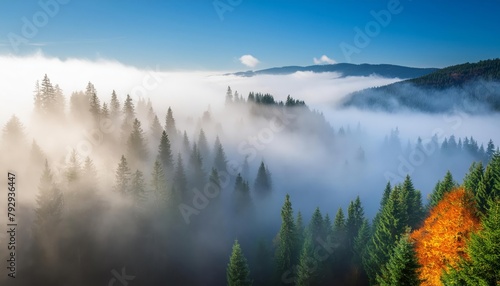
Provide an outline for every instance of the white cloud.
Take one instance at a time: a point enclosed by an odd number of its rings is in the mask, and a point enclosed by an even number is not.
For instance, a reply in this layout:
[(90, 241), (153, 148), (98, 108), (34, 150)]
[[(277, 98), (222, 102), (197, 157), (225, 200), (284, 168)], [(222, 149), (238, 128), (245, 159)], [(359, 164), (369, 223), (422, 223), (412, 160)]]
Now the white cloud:
[(335, 64), (336, 62), (336, 61), (332, 59), (325, 55), (324, 55), (319, 59), (318, 59), (315, 57), (313, 58), (314, 64), (318, 65), (323, 64)]
[(248, 67), (254, 68), (259, 62), (259, 60), (253, 56), (251, 55), (244, 55), (239, 58), (239, 59), (241, 63)]

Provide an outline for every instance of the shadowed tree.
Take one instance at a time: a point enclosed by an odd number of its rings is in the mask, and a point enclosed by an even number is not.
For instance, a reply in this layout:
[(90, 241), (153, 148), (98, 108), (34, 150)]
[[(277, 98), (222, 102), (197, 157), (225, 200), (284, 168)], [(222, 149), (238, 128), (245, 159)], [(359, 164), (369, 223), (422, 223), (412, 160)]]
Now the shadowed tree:
[(281, 225), (280, 230), (278, 234), (277, 240), (276, 261), (276, 265), (277, 277), (281, 280), (282, 276), (287, 274), (285, 273), (291, 270), (294, 265), (298, 262), (297, 239), (297, 230), (294, 221), (293, 211), (292, 206), (289, 195), (287, 194), (283, 205), (281, 211)]
[(127, 145), (127, 149), (129, 158), (131, 158), (132, 162), (143, 162), (147, 160), (148, 156), (148, 152), (146, 144), (146, 141), (144, 137), (144, 133), (142, 129), (140, 121), (136, 118), (133, 123), (133, 128), (131, 133), (128, 138)]
[(172, 154), (170, 141), (166, 132), (164, 130), (161, 135), (160, 144), (158, 148), (159, 149), (158, 154), (158, 159), (159, 159), (166, 174), (168, 179), (172, 179), (172, 176), (174, 172), (174, 168)]
[(266, 167), (262, 161), (261, 163), (258, 170), (256, 179), (255, 180), (254, 187), (255, 193), (259, 196), (257, 197), (263, 198), (269, 196), (272, 188), (271, 184), (271, 180), (269, 174)]
[(130, 183), (131, 175), (126, 158), (122, 155), (116, 172), (115, 179), (115, 191), (116, 191), (122, 195), (125, 195), (129, 193), (130, 189)]
[(224, 171), (225, 173), (227, 166), (227, 160), (222, 144), (221, 144), (218, 136), (217, 136), (215, 141), (214, 148), (214, 152), (215, 156), (214, 161), (214, 167), (219, 171)]
[(383, 267), (381, 275), (376, 278), (380, 286), (391, 286), (395, 285), (408, 286), (417, 286), (421, 284), (418, 274), (419, 265), (417, 261), (413, 243), (410, 239), (408, 235), (404, 235), (399, 239), (386, 265)]

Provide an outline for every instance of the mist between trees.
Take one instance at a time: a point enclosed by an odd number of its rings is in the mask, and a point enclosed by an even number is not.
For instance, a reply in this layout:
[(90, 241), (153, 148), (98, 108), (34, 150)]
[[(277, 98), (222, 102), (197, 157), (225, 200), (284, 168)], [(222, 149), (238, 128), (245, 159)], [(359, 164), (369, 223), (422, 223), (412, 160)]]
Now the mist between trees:
[[(160, 111), (156, 107), (169, 102), (167, 97), (160, 103), (142, 97), (135, 101), (131, 96), (113, 91), (98, 91), (90, 81), (84, 90), (67, 93), (45, 76), (36, 84), (30, 121), (24, 122), (14, 115), (4, 124), (1, 145), (4, 156), (0, 168), (17, 172), (19, 195), (19, 258), (17, 282), (23, 285), (92, 285), (109, 283), (113, 269), (125, 268), (127, 274), (135, 278), (129, 285), (155, 285), (169, 283), (187, 285), (221, 285), (236, 277), (258, 285), (348, 283), (362, 285), (376, 281), (382, 270), (373, 266), (389, 261), (392, 247), (408, 227), (417, 228), (425, 217), (428, 194), (435, 204), (442, 195), (450, 191), (449, 177), (434, 188), (436, 182), (450, 170), (452, 186), (466, 174), (471, 163), (475, 161), (485, 165), (494, 160), (496, 147), (493, 141), (479, 142), (471, 136), (463, 137), (421, 134), (434, 149), (418, 167), (395, 178), (383, 176), (389, 170), (399, 170), (400, 157), (427, 150), (418, 136), (403, 139), (396, 125), (384, 135), (373, 136), (364, 125), (338, 125), (300, 99), (289, 96), (283, 101), (277, 101), (272, 94), (253, 92), (243, 95), (229, 87), (219, 93), (225, 104), (216, 108), (209, 106), (200, 114), (172, 108)], [(367, 256), (364, 247), (387, 233), (376, 227), (395, 215), (386, 204), (406, 215), (389, 238), (390, 243)], [(404, 242), (399, 242), (400, 251), (408, 249)]]

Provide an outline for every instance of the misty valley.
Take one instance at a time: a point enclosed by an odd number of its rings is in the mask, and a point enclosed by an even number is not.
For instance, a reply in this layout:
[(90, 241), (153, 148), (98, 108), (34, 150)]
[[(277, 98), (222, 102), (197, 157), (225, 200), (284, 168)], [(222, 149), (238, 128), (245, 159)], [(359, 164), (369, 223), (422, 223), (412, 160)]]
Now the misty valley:
[[(50, 72), (29, 83), (33, 101), (21, 103), (28, 112), (17, 114), (17, 108), (2, 116), (0, 184), (9, 190), (0, 199), (3, 206), (9, 204), (9, 215), (0, 217), (2, 225), (11, 225), (11, 231), (0, 234), (1, 247), (0, 258), (8, 266), (0, 268), (0, 282), (15, 276), (17, 285), (441, 285), (496, 285), (500, 278), (500, 179), (499, 124), (500, 65), (498, 59), (440, 69), (415, 69), (392, 66), (333, 65), (329, 67), (288, 68), (212, 76), (192, 76), (181, 82), (173, 75), (163, 75), (168, 86), (152, 93), (126, 93), (115, 79), (112, 88), (102, 79), (74, 83), (84, 89), (66, 90), (72, 83), (53, 81)], [(141, 82), (163, 82), (156, 73)], [(302, 89), (303, 82), (312, 83)]]

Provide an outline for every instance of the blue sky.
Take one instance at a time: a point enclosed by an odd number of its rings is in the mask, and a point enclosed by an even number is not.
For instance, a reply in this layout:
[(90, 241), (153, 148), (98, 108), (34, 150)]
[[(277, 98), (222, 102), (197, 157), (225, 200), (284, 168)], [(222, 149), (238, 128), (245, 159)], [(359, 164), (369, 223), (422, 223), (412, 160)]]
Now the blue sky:
[[(258, 69), (288, 65), (314, 65), (313, 57), (319, 59), (324, 55), (336, 62), (369, 63), (387, 63), (423, 67), (441, 67), (471, 61), (500, 57), (500, 0), (484, 1), (478, 4), (471, 1), (421, 1), (400, 0), (366, 1), (342, 0), (317, 1), (277, 0), (273, 1), (255, 0), (177, 0), (173, 1), (91, 0), (57, 0), (23, 1), (6, 0), (0, 2), (0, 54), (11, 54), (22, 55), (42, 51), (44, 55), (62, 58), (109, 59), (140, 67), (158, 67), (169, 70), (237, 70)], [(259, 61), (255, 66), (246, 66), (238, 60), (244, 55), (251, 55)], [(385, 22), (375, 19), (373, 13), (389, 14), (391, 19)], [(369, 44), (355, 45), (360, 30)], [(42, 3), (49, 3), (52, 9), (45, 11)], [(31, 25), (35, 28), (34, 32), (25, 26)], [(391, 5), (396, 5), (397, 9), (387, 9)], [(351, 53), (347, 57), (345, 46)]]

